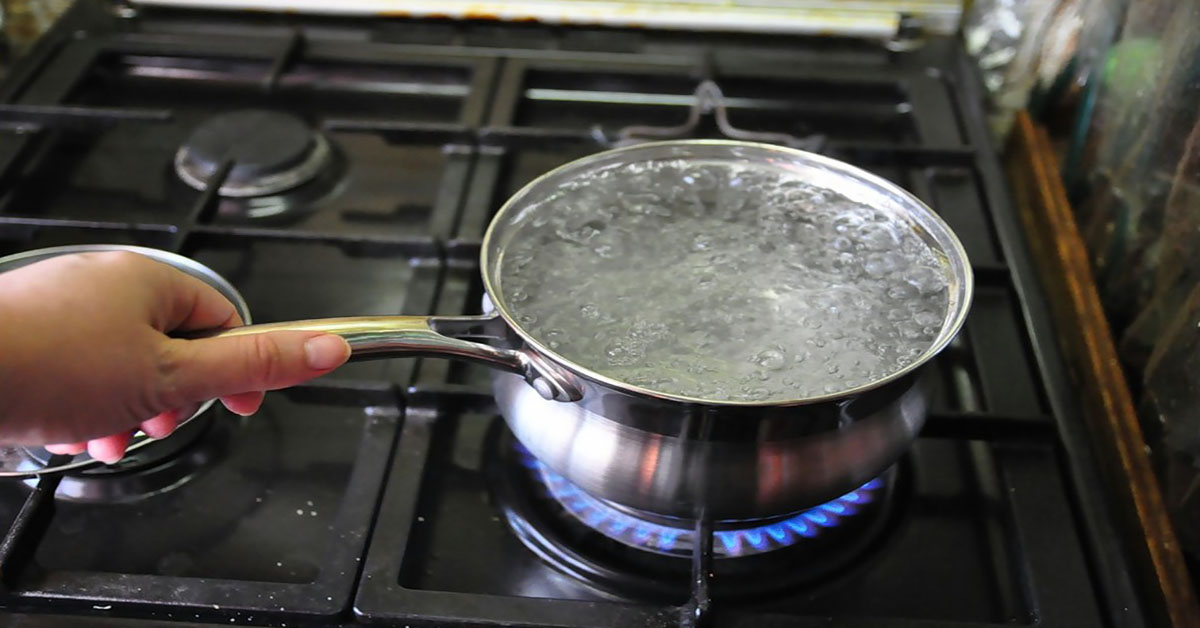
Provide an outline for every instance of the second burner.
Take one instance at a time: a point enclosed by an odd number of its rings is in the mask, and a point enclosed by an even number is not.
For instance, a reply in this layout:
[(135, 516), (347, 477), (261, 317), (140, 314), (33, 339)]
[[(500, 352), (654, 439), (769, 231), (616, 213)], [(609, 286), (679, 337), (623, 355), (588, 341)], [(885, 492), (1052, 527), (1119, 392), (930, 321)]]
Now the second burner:
[(229, 112), (213, 117), (197, 127), (177, 152), (175, 158), (175, 170), (182, 180), (197, 190), (204, 190), (226, 161), (233, 163), (219, 190), (220, 196), (241, 198), (271, 195), (296, 187), (312, 179), (331, 162), (332, 153), (328, 141), (304, 121), (294, 115), (278, 111), (252, 109)]

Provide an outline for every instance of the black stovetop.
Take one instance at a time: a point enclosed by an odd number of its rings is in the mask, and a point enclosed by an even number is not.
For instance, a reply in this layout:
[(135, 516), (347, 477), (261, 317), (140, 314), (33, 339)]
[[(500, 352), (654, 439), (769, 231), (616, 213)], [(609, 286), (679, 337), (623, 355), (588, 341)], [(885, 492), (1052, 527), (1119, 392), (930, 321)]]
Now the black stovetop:
[[(384, 625), (649, 626), (851, 626), (963, 628), (1015, 623), (1059, 627), (1146, 626), (1095, 475), (1095, 466), (979, 106), (979, 91), (955, 41), (934, 39), (914, 52), (893, 53), (874, 43), (824, 39), (708, 35), (479, 23), (373, 21), (207, 12), (145, 11), (131, 18), (104, 1), (81, 2), (0, 85), (0, 254), (66, 243), (130, 243), (176, 251), (210, 265), (242, 291), (257, 322), (335, 315), (473, 313), (479, 309), (478, 252), (485, 225), (504, 198), (542, 171), (595, 151), (627, 125), (675, 125), (685, 120), (697, 84), (709, 78), (722, 88), (735, 127), (824, 138), (827, 152), (902, 184), (934, 207), (961, 236), (978, 277), (977, 296), (964, 333), (934, 364), (934, 412), (901, 472), (887, 525), (853, 563), (784, 590), (726, 600), (720, 579), (692, 583), (685, 568), (670, 594), (611, 590), (551, 566), (513, 533), (493, 465), (506, 430), (490, 402), (486, 372), (434, 359), (358, 363), (305, 386), (269, 394), (261, 413), (247, 420), (213, 409), (181, 455), (157, 468), (0, 484), (0, 623), (12, 626)], [(250, 107), (286, 110), (323, 129), (338, 153), (330, 175), (298, 195), (248, 202), (195, 191), (175, 177), (171, 159), (192, 128), (213, 114)]]

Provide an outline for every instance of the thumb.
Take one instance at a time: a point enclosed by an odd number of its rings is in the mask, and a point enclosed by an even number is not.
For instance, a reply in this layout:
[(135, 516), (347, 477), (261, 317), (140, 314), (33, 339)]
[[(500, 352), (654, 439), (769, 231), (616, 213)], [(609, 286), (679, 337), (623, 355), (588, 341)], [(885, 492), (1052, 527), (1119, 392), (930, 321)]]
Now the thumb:
[(192, 340), (171, 340), (166, 390), (173, 406), (246, 392), (272, 390), (293, 386), (327, 373), (344, 364), (352, 352), (346, 341), (339, 336), (317, 332), (281, 331), (237, 336)]

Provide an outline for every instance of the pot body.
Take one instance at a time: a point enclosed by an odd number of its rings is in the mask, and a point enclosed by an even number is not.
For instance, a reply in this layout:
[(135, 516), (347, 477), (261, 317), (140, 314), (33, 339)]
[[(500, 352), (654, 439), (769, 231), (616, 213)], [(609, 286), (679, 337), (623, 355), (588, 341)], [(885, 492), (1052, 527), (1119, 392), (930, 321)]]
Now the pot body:
[(906, 452), (924, 423), (928, 398), (917, 373), (850, 399), (784, 408), (719, 407), (663, 401), (633, 396), (596, 382), (582, 382), (582, 399), (569, 403), (544, 399), (519, 376), (493, 370), (492, 383), (497, 407), (518, 440), (538, 459), (591, 495), (640, 511), (688, 519), (742, 520), (774, 517), (818, 505), (853, 490), (882, 473)]
[[(558, 375), (554, 391), (571, 391), (570, 395), (538, 393), (519, 376), (496, 371), (491, 378), (496, 402), (517, 439), (538, 459), (588, 493), (622, 506), (666, 516), (728, 520), (774, 517), (811, 507), (861, 486), (894, 464), (909, 448), (926, 417), (927, 395), (920, 384), (925, 365), (950, 342), (962, 326), (971, 299), (973, 279), (965, 251), (949, 227), (920, 200), (894, 184), (842, 162), (794, 150), (744, 142), (687, 140), (640, 145), (589, 156), (543, 175), (508, 200), (491, 223), (480, 254), (486, 305), (504, 320), (507, 347), (536, 356)], [(564, 358), (519, 325), (506, 306), (500, 267), (508, 244), (527, 221), (536, 221), (540, 202), (582, 175), (616, 165), (661, 159), (712, 161), (746, 165), (767, 164), (792, 172), (803, 180), (907, 221), (941, 258), (951, 280), (948, 290), (949, 309), (940, 334), (921, 358), (881, 380), (841, 393), (782, 402), (745, 403), (714, 401), (661, 394), (611, 379)]]

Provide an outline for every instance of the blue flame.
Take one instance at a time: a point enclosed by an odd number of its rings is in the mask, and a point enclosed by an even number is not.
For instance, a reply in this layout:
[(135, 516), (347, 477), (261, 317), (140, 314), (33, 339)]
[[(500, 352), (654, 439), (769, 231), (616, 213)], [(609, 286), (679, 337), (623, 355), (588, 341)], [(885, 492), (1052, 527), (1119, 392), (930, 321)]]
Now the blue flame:
[(837, 524), (836, 519), (821, 511), (819, 507), (803, 512), (800, 516), (822, 527), (831, 527)]
[(741, 553), (741, 537), (736, 532), (728, 531), (715, 531), (714, 536), (720, 543), (724, 550), (723, 554), (733, 555), (737, 555)]
[(784, 543), (788, 541), (790, 534), (784, 524), (773, 524), (765, 528), (768, 535), (778, 543)]
[[(586, 493), (522, 449), (521, 463), (537, 474), (552, 497), (581, 522), (613, 539), (633, 547), (666, 553), (689, 554), (693, 546), (695, 533), (685, 521), (675, 526), (640, 519)], [(714, 552), (719, 556), (741, 556), (762, 553), (792, 545), (819, 536), (822, 530), (836, 527), (843, 521), (856, 515), (864, 506), (876, 500), (876, 492), (886, 486), (882, 479), (876, 478), (842, 496), (783, 520), (764, 525), (749, 521), (744, 528), (725, 528), (714, 531)]]
[(846, 502), (838, 501), (833, 501), (819, 506), (820, 509), (835, 515), (842, 515), (853, 514), (853, 509), (848, 506)]

